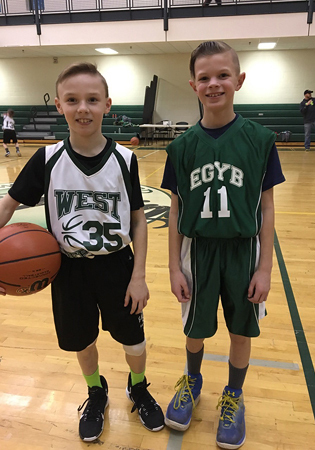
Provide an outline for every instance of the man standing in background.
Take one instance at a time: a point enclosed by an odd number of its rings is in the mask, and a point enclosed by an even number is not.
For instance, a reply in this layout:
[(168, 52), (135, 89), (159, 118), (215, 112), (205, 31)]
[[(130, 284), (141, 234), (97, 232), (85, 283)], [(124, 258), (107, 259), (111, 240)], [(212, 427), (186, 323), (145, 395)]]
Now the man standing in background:
[(304, 98), (300, 105), (300, 110), (304, 118), (305, 146), (305, 150), (310, 150), (311, 138), (311, 131), (313, 126), (315, 129), (315, 100), (312, 96), (313, 91), (309, 90), (304, 90)]

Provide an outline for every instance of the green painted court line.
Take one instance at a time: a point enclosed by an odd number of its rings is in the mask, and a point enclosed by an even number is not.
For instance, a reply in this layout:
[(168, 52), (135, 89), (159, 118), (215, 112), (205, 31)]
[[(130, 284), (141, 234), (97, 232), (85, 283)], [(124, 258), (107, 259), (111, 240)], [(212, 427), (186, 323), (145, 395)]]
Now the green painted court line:
[(299, 351), (307, 386), (314, 416), (315, 418), (315, 376), (314, 367), (301, 321), (292, 288), (283, 257), (276, 232), (274, 233), (274, 245), (281, 275), (284, 288), (289, 309), (294, 330), (297, 344)]

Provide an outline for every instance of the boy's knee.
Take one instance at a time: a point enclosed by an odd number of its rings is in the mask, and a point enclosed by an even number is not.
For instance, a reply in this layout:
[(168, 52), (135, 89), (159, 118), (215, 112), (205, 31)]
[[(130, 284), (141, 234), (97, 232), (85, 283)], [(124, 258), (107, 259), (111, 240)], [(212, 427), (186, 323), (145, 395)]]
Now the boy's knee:
[(203, 347), (204, 345), (204, 339), (198, 339), (187, 337), (186, 338), (186, 347), (190, 352), (195, 353), (199, 352)]
[(247, 344), (250, 340), (252, 338), (246, 337), (248, 336), (237, 335), (230, 332), (230, 338), (232, 343), (239, 345), (243, 345)]
[(139, 344), (127, 346), (129, 345), (123, 345), (124, 350), (126, 353), (127, 354), (131, 356), (140, 356), (144, 353), (146, 346), (146, 340), (145, 340)]
[(82, 350), (75, 352), (79, 355), (83, 355), (81, 356), (89, 355), (93, 352), (94, 352), (96, 348), (96, 344), (97, 340), (94, 341)]

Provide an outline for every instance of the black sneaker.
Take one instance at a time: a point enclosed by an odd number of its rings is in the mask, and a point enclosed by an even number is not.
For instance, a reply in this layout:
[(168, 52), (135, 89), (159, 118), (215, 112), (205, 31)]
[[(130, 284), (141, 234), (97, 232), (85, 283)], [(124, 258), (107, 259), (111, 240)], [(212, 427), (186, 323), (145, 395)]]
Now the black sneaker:
[(90, 442), (95, 440), (102, 434), (104, 426), (104, 415), (105, 409), (108, 405), (109, 402), (108, 397), (108, 386), (105, 378), (101, 376), (101, 380), (102, 388), (96, 386), (88, 389), (89, 396), (81, 406), (79, 406), (78, 411), (81, 411), (85, 404), (87, 403), (86, 407), (80, 418), (79, 427), (79, 433), (80, 437), (83, 441)]
[(138, 413), (141, 421), (145, 428), (151, 431), (157, 431), (161, 430), (164, 426), (164, 415), (160, 406), (151, 395), (146, 388), (151, 384), (147, 384), (146, 378), (144, 378), (144, 381), (132, 386), (131, 381), (131, 374), (129, 374), (128, 381), (128, 385), (126, 391), (127, 397), (135, 404), (132, 408), (131, 413), (138, 409)]
[(10, 156), (10, 151), (6, 150), (5, 156), (8, 157)]

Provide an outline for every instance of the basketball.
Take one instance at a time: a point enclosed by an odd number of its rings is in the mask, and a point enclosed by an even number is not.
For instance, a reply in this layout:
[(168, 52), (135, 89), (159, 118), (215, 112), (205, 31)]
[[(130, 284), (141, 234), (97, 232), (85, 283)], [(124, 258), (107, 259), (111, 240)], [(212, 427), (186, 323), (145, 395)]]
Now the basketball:
[(50, 284), (56, 276), (60, 267), (61, 261), (61, 255), (58, 243), (51, 233), (45, 229), (35, 224), (29, 223), (15, 223), (4, 227), (0, 229), (0, 286), (4, 288), (7, 294), (17, 296), (23, 296), (33, 294), (40, 291)]
[(140, 142), (138, 137), (132, 137), (130, 140), (131, 145), (136, 146), (137, 144), (138, 146)]

